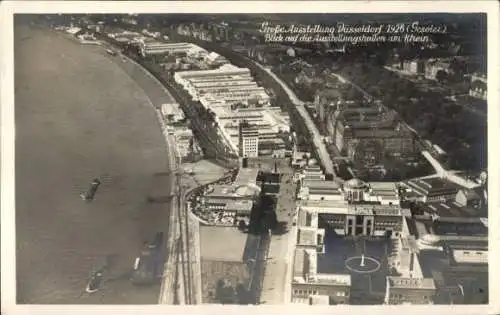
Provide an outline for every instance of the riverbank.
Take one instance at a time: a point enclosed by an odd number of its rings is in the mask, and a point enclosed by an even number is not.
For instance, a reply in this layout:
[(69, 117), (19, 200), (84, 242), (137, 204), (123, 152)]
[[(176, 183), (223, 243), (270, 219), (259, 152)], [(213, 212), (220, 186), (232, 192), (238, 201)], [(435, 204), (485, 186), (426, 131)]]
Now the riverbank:
[[(16, 187), (17, 293), (18, 303), (61, 304), (156, 304), (161, 286), (137, 287), (131, 285), (128, 278), (143, 242), (157, 231), (164, 231), (167, 235), (170, 210), (168, 205), (146, 203), (146, 196), (154, 174), (171, 172), (162, 133), (150, 104), (154, 101), (121, 69), (111, 62), (100, 47), (70, 41), (49, 30), (31, 29), (24, 26), (15, 26)], [(92, 267), (104, 256), (113, 256), (107, 282), (99, 292), (90, 295), (82, 294)], [(79, 197), (93, 177), (101, 178), (102, 184), (93, 203), (85, 204)], [(166, 192), (171, 189), (171, 183), (164, 182)]]

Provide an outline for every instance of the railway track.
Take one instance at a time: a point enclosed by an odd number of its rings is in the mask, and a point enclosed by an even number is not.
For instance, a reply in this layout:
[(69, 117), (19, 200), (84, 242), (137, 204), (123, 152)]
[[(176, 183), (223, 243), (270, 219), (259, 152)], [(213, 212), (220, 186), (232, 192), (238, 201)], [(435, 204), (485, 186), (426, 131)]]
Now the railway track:
[[(185, 194), (185, 187), (181, 186), (178, 186), (178, 194), (179, 198), (177, 198), (178, 202), (177, 208), (178, 214), (178, 221), (180, 234), (178, 240), (177, 252), (178, 256), (178, 265), (181, 269), (179, 273), (181, 277), (178, 281), (178, 288), (182, 288), (184, 299), (184, 304), (195, 304), (197, 303), (194, 292), (195, 290), (194, 286), (195, 282), (194, 279), (193, 264), (191, 252), (192, 247), (190, 243), (190, 236), (191, 230), (189, 224), (190, 224), (184, 196)], [(180, 185), (180, 177), (178, 177), (178, 182)]]

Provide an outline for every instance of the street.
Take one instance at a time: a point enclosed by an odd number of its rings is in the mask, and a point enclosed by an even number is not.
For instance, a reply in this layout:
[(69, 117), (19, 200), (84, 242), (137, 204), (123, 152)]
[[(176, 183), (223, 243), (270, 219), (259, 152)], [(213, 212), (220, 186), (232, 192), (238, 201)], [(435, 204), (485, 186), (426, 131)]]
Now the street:
[(264, 279), (261, 297), (261, 302), (267, 304), (284, 304), (291, 297), (287, 295), (287, 282), (292, 280), (287, 278), (288, 272), (288, 268), (292, 268), (293, 260), (289, 258), (294, 256), (288, 252), (295, 249), (290, 246), (290, 238), (296, 237), (292, 232), (292, 222), (294, 217), (295, 207), (295, 194), (296, 185), (292, 180), (292, 175), (291, 171), (282, 175), (276, 210), (278, 222), (286, 222), (289, 230), (287, 233), (280, 235), (273, 235), (271, 238), (268, 256), (266, 263)]
[(248, 59), (260, 68), (268, 73), (271, 77), (279, 83), (287, 94), (291, 101), (297, 108), (302, 118), (305, 122), (310, 133), (314, 146), (318, 152), (321, 163), (325, 168), (325, 173), (335, 175), (333, 163), (331, 158), (325, 145), (322, 140), (322, 137), (317, 127), (305, 109), (304, 104), (288, 86), (285, 82), (269, 69), (252, 60)]

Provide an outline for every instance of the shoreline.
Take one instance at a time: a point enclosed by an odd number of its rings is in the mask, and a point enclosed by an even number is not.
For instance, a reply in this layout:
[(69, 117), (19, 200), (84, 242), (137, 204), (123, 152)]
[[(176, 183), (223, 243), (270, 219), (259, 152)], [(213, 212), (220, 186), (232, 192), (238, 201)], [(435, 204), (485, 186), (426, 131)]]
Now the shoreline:
[[(115, 290), (111, 289), (111, 291), (108, 289), (107, 284), (102, 290), (102, 294), (101, 303), (104, 302), (107, 304), (110, 303), (114, 304), (113, 300), (116, 300), (117, 298), (122, 301), (118, 303), (122, 303), (126, 300), (129, 302), (127, 303), (142, 304), (140, 301), (145, 299), (148, 300), (151, 298), (147, 298), (148, 292), (152, 290), (155, 291), (154, 296), (158, 296), (160, 294), (160, 290), (161, 288), (156, 285), (147, 289), (128, 288), (128, 289), (125, 288), (122, 290), (126, 291), (130, 291), (128, 290), (137, 291), (141, 291), (136, 294), (134, 293), (133, 292), (131, 296), (127, 297), (122, 293), (123, 298), (119, 298), (118, 296), (113, 297), (116, 293), (120, 294), (121, 290), (123, 289), (118, 289), (118, 292), (116, 292), (116, 288)], [(85, 303), (87, 303), (80, 298), (80, 297), (75, 298), (75, 297), (71, 298), (70, 296), (65, 297), (65, 299), (62, 295), (60, 298), (52, 298), (51, 295), (44, 294), (43, 292), (38, 293), (38, 299), (37, 297), (33, 298), (34, 297), (23, 298), (19, 296), (19, 291), (18, 294), (18, 302), (20, 297), (21, 298), (28, 303), (32, 303), (28, 301), (31, 301), (37, 303), (44, 303), (43, 300), (48, 300), (49, 298), (55, 302), (53, 303), (72, 303), (71, 301), (73, 301), (73, 303), (78, 303), (78, 304)], [(67, 34), (63, 34), (55, 32), (53, 30), (45, 28), (42, 29), (38, 28), (32, 29), (28, 31), (30, 32), (38, 32), (45, 33), (49, 35), (48, 40), (51, 41), (57, 41), (57, 38), (63, 39), (67, 41), (69, 40), (68, 36), (63, 36)], [(173, 156), (172, 151), (170, 151), (171, 147), (172, 146), (167, 144), (167, 145), (163, 150), (159, 148), (155, 148), (155, 153), (159, 150), (161, 151), (165, 150), (165, 153), (168, 155), (163, 157), (167, 159), (166, 163), (167, 161), (167, 163), (163, 165), (170, 171), (176, 166), (172, 165), (172, 160), (171, 156)], [(89, 50), (89, 54), (86, 58), (102, 60), (97, 56), (92, 56), (93, 52), (95, 55), (95, 48), (99, 49), (100, 48), (95, 45), (83, 45), (79, 42), (77, 41), (73, 41), (73, 43), (80, 46), (76, 49), (82, 49), (80, 48), (87, 49), (82, 46), (91, 47), (87, 50)], [(168, 224), (172, 221), (172, 214), (175, 213), (175, 210), (167, 206), (163, 211), (167, 211), (168, 212), (164, 212), (168, 217), (169, 218), (167, 224), (161, 224), (165, 227), (161, 228), (164, 229), (172, 225)], [(137, 233), (141, 234), (142, 229), (144, 234), (145, 233), (149, 230), (152, 232), (153, 229), (156, 229), (152, 226), (144, 225), (142, 227), (138, 226), (134, 228), (136, 235)], [(132, 81), (143, 93), (142, 93), (151, 105), (152, 105), (151, 99), (149, 95), (138, 85), (138, 83), (127, 75), (127, 79)], [(51, 44), (48, 44), (46, 39), (40, 39), (35, 36), (31, 36), (35, 39), (31, 39), (34, 40), (39, 41), (45, 45), (46, 46)], [(124, 252), (120, 252), (120, 255), (124, 256), (122, 255), (128, 256), (134, 251), (135, 251), (135, 245), (131, 244), (129, 244), (129, 246), (132, 250), (132, 252), (129, 250), (130, 254), (125, 254)], [(170, 191), (173, 187), (173, 181), (171, 177), (169, 184), (165, 187)], [(56, 290), (56, 291), (60, 289), (64, 290), (68, 290), (70, 288), (66, 288), (65, 289), (64, 284), (59, 285), (58, 283)], [(89, 303), (90, 302), (95, 299), (96, 295), (92, 295), (94, 296), (84, 297), (83, 300), (89, 299)], [(33, 281), (30, 275), (29, 277), (23, 277), (27, 279), (26, 284), (22, 285), (23, 286), (27, 285), (29, 282)], [(139, 156), (139, 160), (143, 160), (143, 157), (139, 154), (132, 158), (136, 160)], [(18, 236), (19, 238), (19, 233), (23, 233), (24, 228), (23, 228), (19, 226), (18, 229)], [(142, 221), (150, 221), (154, 219), (146, 217), (142, 219), (140, 220)], [(142, 113), (149, 117), (151, 114), (148, 109), (149, 114), (144, 113), (144, 109), (138, 109), (138, 110), (142, 111)], [(67, 275), (71, 275), (73, 277), (79, 277), (77, 274), (67, 272)], [(52, 242), (47, 245), (52, 247), (52, 246), (56, 245), (57, 247), (57, 243)], [(19, 139), (18, 138), (18, 141), (16, 147), (19, 147), (19, 140), (22, 142), (27, 140)], [(62, 46), (57, 48), (62, 50), (63, 52), (64, 50), (65, 45), (60, 45)], [(116, 133), (120, 133), (116, 130), (110, 130), (112, 134)], [(18, 257), (18, 266), (21, 261), (19, 260), (21, 259), (25, 260), (25, 258)], [(112, 71), (122, 71), (124, 70), (119, 68), (121, 67), (117, 67), (118, 68)], [(153, 115), (157, 115), (156, 114), (154, 106), (152, 106), (153, 111)], [(162, 137), (164, 136), (163, 133), (161, 126), (159, 126), (160, 128), (159, 132), (162, 133)], [(117, 161), (120, 163), (118, 164), (125, 163), (130, 160), (125, 160), (127, 161)], [(69, 54), (67, 58), (73, 58), (74, 55)], [(16, 95), (16, 102), (19, 101), (19, 95)], [(58, 195), (54, 195), (56, 196), (52, 196), (52, 198), (57, 198), (61, 197)], [(68, 46), (65, 47), (68, 47), (69, 51), (74, 51), (73, 49)], [(19, 113), (16, 113), (16, 116), (18, 116), (16, 121), (19, 120)], [(159, 134), (157, 134), (153, 136), (153, 138), (157, 138)], [(94, 122), (90, 121), (91, 124), (95, 124), (99, 122)], [(141, 131), (141, 133), (148, 133), (148, 131)], [(168, 232), (175, 229), (170, 228), (169, 227)], [(21, 85), (27, 83), (23, 80)], [(19, 200), (19, 192), (16, 198)], [(36, 57), (35, 58), (41, 55), (39, 54), (34, 56)], [(27, 52), (23, 52), (23, 54), (27, 55)], [(53, 69), (52, 71), (58, 71), (57, 69)], [(165, 139), (162, 139), (163, 143), (165, 143)], [(119, 174), (118, 172), (116, 176), (120, 176), (120, 172)], [(35, 233), (40, 234), (40, 230)], [(88, 249), (92, 251), (91, 252), (95, 251), (90, 248)], [(18, 272), (22, 272), (19, 268), (18, 268)], [(146, 302), (146, 304), (151, 304), (151, 302)], [(20, 30), (20, 32), (25, 32), (27, 31)], [(92, 222), (89, 228), (93, 226)], [(78, 226), (76, 226), (76, 231), (78, 230)], [(34, 292), (39, 291), (35, 289), (34, 288)], [(100, 128), (107, 127), (105, 126), (101, 126)], [(33, 119), (33, 117), (29, 117), (29, 119)], [(136, 122), (136, 124), (140, 124), (140, 122)], [(145, 161), (143, 162), (141, 163), (149, 163)], [(146, 168), (150, 168), (150, 166), (146, 166)], [(133, 220), (132, 216), (129, 220)], [(131, 204), (130, 207), (133, 207), (133, 204)], [(21, 210), (24, 207), (20, 206)], [(159, 213), (153, 216), (160, 215)], [(87, 267), (82, 268), (87, 270)], [(98, 246), (102, 248), (103, 245)], [(19, 286), (19, 279), (18, 281), (18, 288)], [(104, 198), (105, 197), (100, 197), (100, 199)], [(127, 265), (129, 264), (125, 262), (126, 266)], [(57, 35), (54, 38), (53, 35)], [(73, 109), (75, 107), (71, 107), (73, 111)], [(148, 127), (149, 130), (152, 127)], [(153, 129), (157, 129), (154, 126)], [(92, 155), (91, 158), (95, 158)], [(19, 178), (19, 175), (15, 176)], [(116, 203), (117, 201), (118, 200), (113, 201)], [(76, 220), (74, 217), (72, 220)], [(139, 243), (139, 240), (137, 240), (137, 243)], [(39, 256), (37, 259), (41, 259)], [(78, 259), (75, 256), (74, 259)], [(99, 61), (102, 62), (107, 62), (105, 61)], [(116, 67), (117, 66), (115, 64), (114, 67)], [(128, 223), (129, 225), (133, 223)], [(19, 81), (16, 82), (19, 84)], [(137, 110), (137, 109), (134, 109), (134, 111)], [(65, 221), (62, 221), (60, 224)], [(52, 36), (49, 34), (53, 34)], [(112, 148), (109, 150), (113, 150)], [(108, 160), (109, 164), (110, 160)], [(128, 284), (125, 286), (129, 286)], [(107, 297), (109, 294), (109, 298)], [(117, 250), (119, 251), (118, 247)], [(21, 28), (23, 28), (22, 25)], [(31, 135), (30, 138), (32, 138)], [(20, 191), (20, 189), (17, 190)], [(165, 208), (164, 205), (163, 208)], [(125, 298), (125, 300), (122, 299)], [(45, 48), (48, 49), (50, 48)], [(94, 65), (89, 65), (92, 66)], [(25, 67), (20, 67), (23, 68)], [(79, 110), (81, 109), (76, 109)], [(19, 167), (18, 170), (19, 172)], [(68, 175), (70, 174), (65, 174)], [(135, 203), (138, 201), (134, 202)], [(148, 216), (150, 215), (145, 215)], [(18, 243), (19, 245), (19, 240)], [(135, 240), (134, 243), (136, 242)], [(122, 257), (125, 258), (127, 257)], [(129, 259), (124, 259), (127, 260)], [(87, 264), (89, 263), (84, 263)], [(41, 298), (42, 300), (39, 299)], [(105, 301), (108, 300), (107, 302)]]

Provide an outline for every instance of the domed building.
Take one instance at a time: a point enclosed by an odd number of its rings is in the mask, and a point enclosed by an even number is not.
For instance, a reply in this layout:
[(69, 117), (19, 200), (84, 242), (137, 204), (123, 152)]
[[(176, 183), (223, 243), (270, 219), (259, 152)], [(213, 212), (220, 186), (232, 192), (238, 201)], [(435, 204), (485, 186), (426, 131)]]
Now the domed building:
[(345, 182), (343, 186), (344, 194), (346, 200), (350, 202), (359, 202), (364, 200), (365, 198), (364, 197), (365, 193), (369, 191), (369, 185), (361, 180), (356, 178), (354, 178)]
[(260, 194), (261, 188), (255, 184), (251, 183), (247, 183), (249, 184), (245, 184), (234, 187), (234, 188), (233, 192), (237, 195), (243, 197), (249, 197), (252, 199), (256, 197)]

